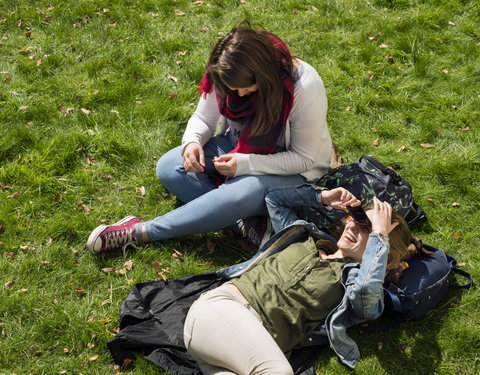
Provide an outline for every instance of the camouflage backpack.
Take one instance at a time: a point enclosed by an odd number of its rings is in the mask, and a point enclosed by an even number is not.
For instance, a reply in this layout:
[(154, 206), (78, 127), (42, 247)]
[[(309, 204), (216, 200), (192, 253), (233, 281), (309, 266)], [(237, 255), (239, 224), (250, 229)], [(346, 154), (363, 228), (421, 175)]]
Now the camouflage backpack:
[[(388, 201), (399, 214), (404, 217), (411, 229), (414, 225), (427, 220), (426, 216), (422, 208), (413, 201), (411, 185), (399, 175), (391, 168), (385, 166), (372, 156), (363, 156), (358, 162), (338, 167), (320, 178), (316, 183), (317, 185), (331, 189), (338, 187), (344, 187), (362, 201), (363, 205), (370, 205), (373, 201), (373, 197), (376, 196), (383, 201)], [(320, 228), (326, 229), (339, 222), (347, 215), (345, 211), (328, 208), (317, 209), (308, 207), (303, 207), (298, 209), (297, 214), (300, 218), (315, 224)]]

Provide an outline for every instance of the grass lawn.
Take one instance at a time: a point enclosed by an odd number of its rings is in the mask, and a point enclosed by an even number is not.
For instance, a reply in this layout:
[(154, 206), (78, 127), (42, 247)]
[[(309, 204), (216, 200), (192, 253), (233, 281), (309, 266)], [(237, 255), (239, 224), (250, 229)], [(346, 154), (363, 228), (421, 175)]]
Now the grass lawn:
[[(214, 270), (249, 257), (238, 238), (222, 231), (152, 244), (139, 250), (99, 257), (86, 252), (85, 243), (90, 231), (101, 223), (112, 223), (130, 213), (146, 220), (168, 212), (178, 203), (155, 179), (155, 164), (159, 156), (180, 142), (184, 127), (198, 100), (197, 88), (212, 44), (245, 16), (283, 37), (294, 53), (314, 66), (323, 78), (329, 97), (328, 118), (331, 134), (347, 163), (369, 153), (399, 171), (413, 186), (415, 199), (427, 212), (430, 221), (416, 232), (424, 242), (442, 248), (465, 264), (463, 268), (480, 281), (480, 129), (480, 5), (478, 1), (432, 0), (286, 0), (229, 0), (225, 1), (155, 0), (0, 0), (0, 374), (162, 374), (158, 368), (141, 358), (123, 370), (114, 366), (105, 345), (118, 329), (118, 308), (135, 283)], [(405, 323), (385, 332), (360, 334), (355, 327), (349, 331), (359, 344), (363, 359), (354, 374), (480, 374), (480, 293), (476, 288), (462, 293), (452, 289), (444, 304), (420, 321)], [(317, 374), (351, 374), (327, 346), (317, 364)]]

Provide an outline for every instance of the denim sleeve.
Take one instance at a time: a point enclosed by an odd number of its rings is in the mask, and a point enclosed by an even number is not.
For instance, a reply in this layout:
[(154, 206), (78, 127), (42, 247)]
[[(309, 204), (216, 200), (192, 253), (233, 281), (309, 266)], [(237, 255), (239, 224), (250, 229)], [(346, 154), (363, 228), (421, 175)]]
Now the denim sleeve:
[(299, 219), (296, 212), (295, 208), (304, 206), (317, 207), (323, 207), (319, 195), (320, 192), (326, 189), (309, 183), (297, 186), (287, 186), (279, 188), (270, 189), (266, 194), (265, 201), (272, 223), (273, 229), (277, 232)]
[(352, 282), (347, 281), (346, 294), (356, 315), (365, 320), (372, 320), (380, 316), (383, 311), (384, 306), (383, 295), (383, 284), (387, 266), (389, 249), (390, 249), (388, 236), (377, 233), (372, 233), (369, 238), (359, 271)]

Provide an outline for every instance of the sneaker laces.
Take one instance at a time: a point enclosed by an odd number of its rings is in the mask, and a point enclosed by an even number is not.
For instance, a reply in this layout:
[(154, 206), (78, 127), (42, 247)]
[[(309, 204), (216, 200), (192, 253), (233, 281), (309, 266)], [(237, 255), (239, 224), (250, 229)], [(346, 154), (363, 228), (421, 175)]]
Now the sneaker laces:
[(137, 248), (135, 239), (133, 236), (134, 229), (132, 228), (130, 229), (124, 229), (107, 233), (105, 237), (105, 249), (112, 249), (121, 248), (125, 256), (126, 248), (130, 246)]

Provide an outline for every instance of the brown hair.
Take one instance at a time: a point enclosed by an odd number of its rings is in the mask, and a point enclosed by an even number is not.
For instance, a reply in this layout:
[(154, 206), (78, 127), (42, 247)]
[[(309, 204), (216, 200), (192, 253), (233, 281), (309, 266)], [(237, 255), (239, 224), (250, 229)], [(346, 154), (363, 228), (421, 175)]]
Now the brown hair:
[(253, 99), (256, 112), (251, 135), (258, 135), (267, 133), (277, 122), (282, 112), (284, 87), (282, 77), (286, 74), (291, 77), (293, 73), (293, 61), (291, 57), (283, 55), (286, 60), (280, 58), (264, 31), (252, 29), (249, 21), (243, 20), (225, 36), (218, 41), (211, 53), (207, 66), (207, 72), (215, 88), (219, 94), (224, 96), (232, 92), (229, 88), (245, 88), (257, 84), (259, 89), (254, 94)]
[(387, 271), (393, 269), (397, 268), (401, 260), (407, 257), (414, 250), (414, 246), (411, 242), (411, 233), (408, 225), (401, 215), (394, 211), (392, 213), (392, 223), (396, 221), (400, 223), (390, 232), (389, 236), (390, 250), (388, 258)]

